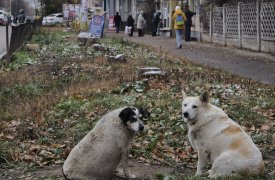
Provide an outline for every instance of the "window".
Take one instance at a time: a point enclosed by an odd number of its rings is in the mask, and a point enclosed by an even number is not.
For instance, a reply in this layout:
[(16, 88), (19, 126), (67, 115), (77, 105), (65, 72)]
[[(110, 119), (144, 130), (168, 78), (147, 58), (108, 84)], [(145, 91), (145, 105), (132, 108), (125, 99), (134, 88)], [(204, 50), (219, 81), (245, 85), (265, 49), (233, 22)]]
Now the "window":
[(169, 1), (163, 1), (161, 4), (161, 14), (163, 22), (163, 28), (170, 28), (170, 5)]

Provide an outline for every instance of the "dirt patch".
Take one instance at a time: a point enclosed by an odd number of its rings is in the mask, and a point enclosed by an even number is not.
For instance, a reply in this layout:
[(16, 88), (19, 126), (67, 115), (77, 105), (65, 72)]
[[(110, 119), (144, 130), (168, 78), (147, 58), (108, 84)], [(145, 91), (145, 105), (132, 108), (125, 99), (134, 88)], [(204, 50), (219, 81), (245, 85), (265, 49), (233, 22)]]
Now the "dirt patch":
[[(25, 179), (25, 180), (29, 179), (33, 180), (42, 179), (66, 179), (63, 177), (62, 170), (62, 165), (57, 165), (59, 166), (51, 166), (40, 169), (37, 169), (32, 171), (28, 170), (10, 169), (8, 170), (0, 169), (0, 179)], [(136, 175), (139, 179), (157, 179), (157, 174), (166, 175), (174, 173), (176, 171), (175, 168), (169, 166), (161, 165), (151, 165), (140, 162), (133, 161), (129, 161), (129, 170), (130, 174)], [(121, 180), (125, 179), (123, 175), (122, 170), (121, 168), (118, 168), (118, 173), (111, 179), (114, 180)], [(178, 173), (186, 174), (191, 172), (193, 170), (187, 169), (186, 170), (188, 171), (184, 172), (180, 172)]]

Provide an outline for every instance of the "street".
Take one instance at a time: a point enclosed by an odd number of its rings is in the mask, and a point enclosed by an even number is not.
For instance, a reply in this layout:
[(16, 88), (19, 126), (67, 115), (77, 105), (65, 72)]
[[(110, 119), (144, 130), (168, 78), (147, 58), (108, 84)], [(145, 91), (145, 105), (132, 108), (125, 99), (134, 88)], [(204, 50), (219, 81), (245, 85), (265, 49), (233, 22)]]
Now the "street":
[[(4, 26), (0, 26), (0, 38), (1, 36), (0, 41), (0, 60), (5, 53), (6, 51), (6, 27)], [(10, 39), (11, 31), (11, 27), (9, 27), (9, 37)]]

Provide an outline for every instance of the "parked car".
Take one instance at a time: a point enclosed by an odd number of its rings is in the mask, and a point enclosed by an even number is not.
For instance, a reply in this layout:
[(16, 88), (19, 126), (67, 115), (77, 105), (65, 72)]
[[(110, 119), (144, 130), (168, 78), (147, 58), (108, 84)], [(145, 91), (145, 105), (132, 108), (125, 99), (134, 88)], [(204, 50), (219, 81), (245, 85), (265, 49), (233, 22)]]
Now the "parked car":
[(0, 11), (0, 25), (6, 25), (8, 22), (8, 15), (5, 11), (1, 10)]
[(56, 14), (52, 14), (47, 16), (43, 18), (42, 25), (46, 25), (45, 26), (49, 25), (53, 25), (62, 24), (63, 22), (63, 14), (61, 13), (54, 13)]

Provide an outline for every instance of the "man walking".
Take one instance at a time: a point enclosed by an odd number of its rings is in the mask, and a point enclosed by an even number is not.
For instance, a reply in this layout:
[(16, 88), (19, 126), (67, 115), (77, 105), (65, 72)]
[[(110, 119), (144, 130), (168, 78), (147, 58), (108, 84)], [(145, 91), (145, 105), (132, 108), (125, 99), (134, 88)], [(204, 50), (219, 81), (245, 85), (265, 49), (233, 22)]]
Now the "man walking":
[(121, 22), (122, 22), (121, 17), (119, 14), (119, 12), (116, 12), (116, 14), (113, 21), (114, 24), (116, 29), (116, 33), (119, 33)]

